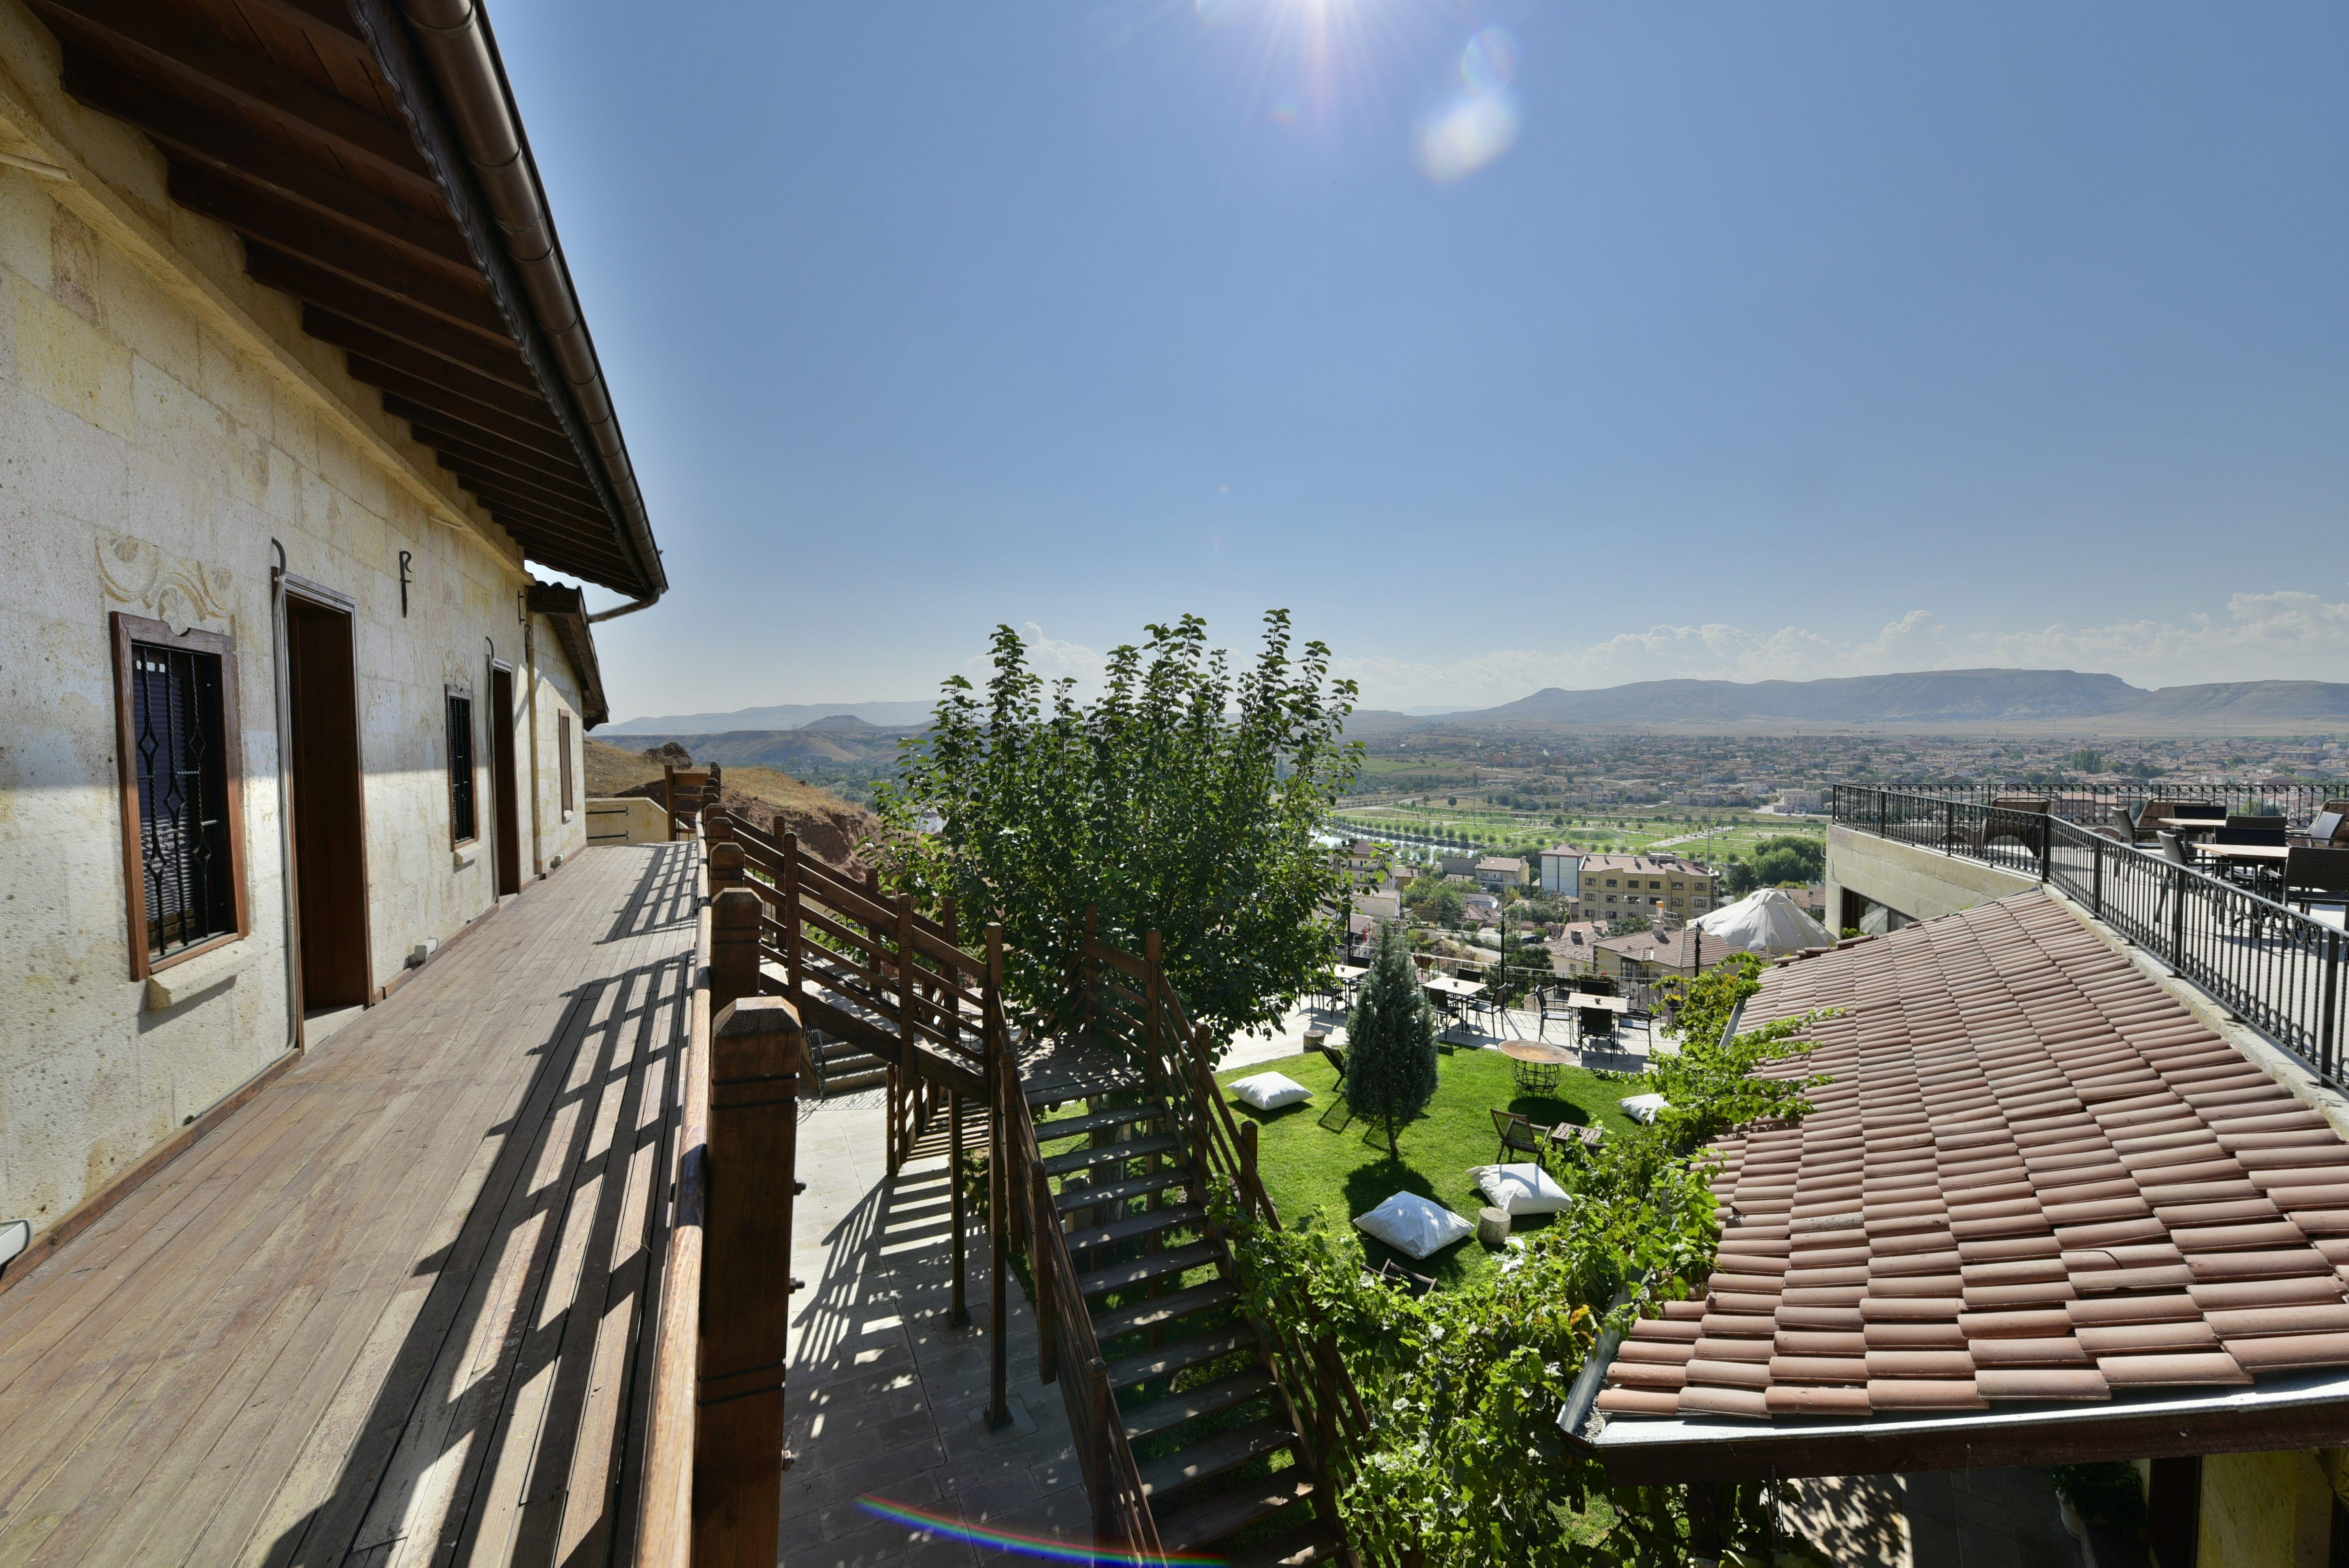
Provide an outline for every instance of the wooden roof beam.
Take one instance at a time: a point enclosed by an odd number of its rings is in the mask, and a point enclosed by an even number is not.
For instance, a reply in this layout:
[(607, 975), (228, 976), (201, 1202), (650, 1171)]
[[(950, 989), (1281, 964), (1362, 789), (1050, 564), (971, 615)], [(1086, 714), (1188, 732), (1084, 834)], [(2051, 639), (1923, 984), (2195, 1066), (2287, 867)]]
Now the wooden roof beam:
[(226, 225), (246, 238), (247, 272), (260, 283), (300, 296), (300, 290), (288, 285), (289, 273), (276, 265), (280, 261), (328, 273), (386, 295), (418, 311), (454, 322), (496, 342), (512, 345), (502, 315), (484, 289), (471, 289), (368, 243), (306, 220), (293, 209), (176, 162), (171, 169), (170, 193), (174, 201)]
[(445, 218), (426, 213), (329, 171), (254, 135), (216, 120), (111, 67), (83, 49), (68, 47), (62, 84), (69, 94), (89, 107), (130, 123), (161, 143), (176, 160), (189, 162), (232, 183), (254, 187), (330, 222), (378, 240), (430, 265), (468, 276), (478, 276), (479, 267), (462, 232)]
[(511, 339), (493, 336), (412, 305), (406, 300), (272, 249), (255, 241), (246, 243), (247, 273), (259, 284), (440, 356), (523, 386), (536, 386)]
[(304, 306), (303, 329), (317, 338), (403, 369), (464, 395), (526, 418), (546, 418), (543, 396), (516, 358), (497, 373), (429, 351), (369, 325), (314, 305)]
[(361, 381), (436, 410), (462, 428), (480, 428), (549, 455), (568, 455), (568, 444), (560, 434), (477, 402), (401, 370), (357, 354), (347, 355), (351, 376)]
[(115, 47), (185, 82), (328, 143), (340, 154), (361, 160), (419, 192), (438, 197), (438, 184), (406, 126), (385, 119), (264, 56), (247, 51), (170, 8), (143, 0), (31, 0), (40, 14), (69, 33), (100, 37)]
[(439, 455), (440, 465), (463, 477), (476, 476), (526, 494), (535, 494), (594, 515), (601, 515), (601, 501), (584, 485), (571, 483), (482, 459), (451, 443), (431, 442)]
[(439, 454), (440, 465), (454, 473), (471, 488), (508, 496), (515, 500), (542, 510), (546, 515), (574, 520), (583, 526), (608, 527), (608, 521), (595, 506), (494, 469), (481, 468), (444, 451)]
[(551, 453), (539, 447), (523, 445), (441, 410), (386, 389), (382, 403), (387, 413), (410, 423), (419, 442), (437, 448), (452, 442), (473, 447), (504, 465), (548, 472), (585, 484), (588, 479), (573, 452)]
[(410, 418), (416, 440), (437, 450), (459, 456), (487, 472), (511, 473), (537, 484), (549, 485), (586, 497), (595, 494), (583, 471), (574, 465), (560, 465), (540, 454), (501, 442), (476, 429), (461, 429), (444, 418)]

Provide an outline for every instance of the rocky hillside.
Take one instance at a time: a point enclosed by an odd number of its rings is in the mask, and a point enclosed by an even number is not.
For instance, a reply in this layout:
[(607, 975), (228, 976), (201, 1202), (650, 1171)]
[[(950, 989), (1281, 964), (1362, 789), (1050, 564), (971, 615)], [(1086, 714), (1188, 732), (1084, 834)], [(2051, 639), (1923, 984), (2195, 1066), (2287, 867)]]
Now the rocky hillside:
[[(836, 869), (848, 870), (854, 862), (856, 846), (878, 826), (870, 810), (770, 767), (723, 764), (723, 805), (769, 832), (797, 832), (803, 850)], [(592, 798), (638, 796), (661, 801), (664, 793), (662, 758), (592, 738), (585, 742), (588, 794)]]

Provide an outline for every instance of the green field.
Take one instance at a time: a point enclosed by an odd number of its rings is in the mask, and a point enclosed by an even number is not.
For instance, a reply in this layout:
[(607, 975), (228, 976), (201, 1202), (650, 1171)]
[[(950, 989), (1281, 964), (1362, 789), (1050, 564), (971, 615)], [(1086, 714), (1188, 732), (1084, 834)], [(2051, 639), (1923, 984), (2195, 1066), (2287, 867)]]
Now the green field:
[(1375, 834), (1381, 830), (1464, 835), (1478, 843), (1508, 852), (1531, 853), (1562, 841), (1600, 852), (1633, 852), (1712, 829), (1708, 841), (1672, 845), (1676, 851), (1718, 863), (1733, 853), (1747, 857), (1763, 840), (1782, 835), (1824, 839), (1824, 826), (1806, 820), (1739, 811), (1665, 808), (1652, 810), (1631, 809), (1543, 814), (1485, 809), (1380, 805), (1346, 807), (1331, 814), (1332, 829)]
[[(1319, 1209), (1331, 1223), (1344, 1224), (1400, 1190), (1427, 1196), (1473, 1222), (1485, 1202), (1469, 1169), (1496, 1162), (1498, 1149), (1490, 1110), (1512, 1109), (1544, 1126), (1563, 1120), (1622, 1131), (1630, 1126), (1617, 1100), (1640, 1089), (1633, 1084), (1568, 1067), (1555, 1097), (1528, 1096), (1516, 1089), (1511, 1061), (1495, 1050), (1444, 1047), (1437, 1094), (1423, 1115), (1400, 1132), (1400, 1162), (1384, 1150), (1384, 1132), (1353, 1116), (1341, 1097), (1332, 1097), (1335, 1071), (1320, 1056), (1295, 1057), (1219, 1073), (1221, 1083), (1275, 1070), (1314, 1090), (1313, 1100), (1275, 1112), (1259, 1112), (1235, 1101), (1231, 1110), (1259, 1127), (1259, 1173), (1285, 1224)], [(1498, 1266), (1474, 1237), (1417, 1264), (1366, 1236), (1360, 1236), (1373, 1268), (1388, 1258), (1451, 1284)], [(1545, 1218), (1521, 1220), (1522, 1229), (1547, 1223)]]

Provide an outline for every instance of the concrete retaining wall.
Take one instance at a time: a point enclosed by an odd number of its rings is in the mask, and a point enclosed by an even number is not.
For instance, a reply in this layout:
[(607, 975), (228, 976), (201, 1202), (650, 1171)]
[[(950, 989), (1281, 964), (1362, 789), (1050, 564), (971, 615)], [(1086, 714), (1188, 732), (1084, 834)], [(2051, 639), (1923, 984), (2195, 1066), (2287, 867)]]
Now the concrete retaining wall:
[(1920, 921), (1943, 915), (2038, 886), (2036, 879), (1975, 861), (1904, 844), (1837, 824), (1829, 830), (1826, 867), (1826, 896), (1828, 923), (1832, 925), (1840, 918), (1841, 892), (1846, 888)]

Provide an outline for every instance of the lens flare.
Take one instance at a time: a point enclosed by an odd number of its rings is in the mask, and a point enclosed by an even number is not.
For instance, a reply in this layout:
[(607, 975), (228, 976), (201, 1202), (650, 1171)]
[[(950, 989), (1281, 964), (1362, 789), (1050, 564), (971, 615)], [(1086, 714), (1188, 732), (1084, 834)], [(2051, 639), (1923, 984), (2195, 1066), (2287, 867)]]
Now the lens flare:
[(1269, 107), (1268, 115), (1273, 122), (1286, 126), (1292, 126), (1299, 123), (1302, 116), (1301, 106), (1294, 95), (1283, 95), (1275, 99)]
[(1518, 113), (1513, 96), (1504, 92), (1463, 97), (1422, 121), (1418, 140), (1419, 161), (1424, 173), (1437, 182), (1453, 182), (1482, 170), (1509, 150), (1519, 133)]
[(1466, 91), (1421, 120), (1418, 136), (1419, 160), (1423, 172), (1439, 182), (1454, 182), (1487, 166), (1512, 147), (1519, 133), (1519, 112), (1509, 86), (1516, 72), (1520, 55), (1516, 40), (1506, 28), (1493, 25), (1478, 32), (1464, 48), (1458, 72)]
[(929, 1534), (1060, 1563), (1142, 1565), (1162, 1562), (1173, 1568), (1220, 1568), (1225, 1559), (1210, 1555), (1179, 1554), (1151, 1558), (1083, 1542), (1028, 1535), (967, 1523), (957, 1518), (897, 1504), (870, 1495), (859, 1498), (856, 1505), (866, 1513)]
[(1461, 77), (1469, 92), (1477, 95), (1496, 94), (1506, 88), (1516, 75), (1520, 50), (1515, 36), (1505, 27), (1495, 26), (1484, 28), (1465, 46), (1460, 64)]
[(1195, 0), (1195, 9), (1202, 21), (1210, 26), (1219, 26), (1232, 19), (1241, 9), (1244, 0)]

